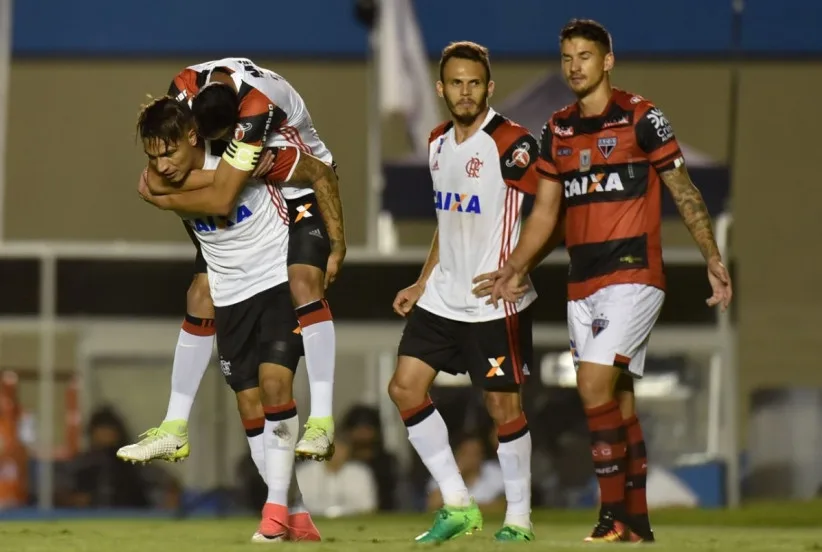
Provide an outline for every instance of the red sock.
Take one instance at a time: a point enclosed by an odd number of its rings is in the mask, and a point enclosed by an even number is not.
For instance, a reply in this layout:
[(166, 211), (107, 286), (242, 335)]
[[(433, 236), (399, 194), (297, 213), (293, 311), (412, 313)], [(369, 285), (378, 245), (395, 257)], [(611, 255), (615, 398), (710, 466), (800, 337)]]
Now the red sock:
[(647, 461), (647, 451), (641, 427), (637, 416), (632, 416), (624, 421), (626, 427), (627, 441), (626, 502), (627, 513), (632, 516), (643, 516), (648, 514), (646, 495)]
[(626, 462), (626, 433), (622, 417), (617, 401), (613, 400), (606, 404), (585, 410), (591, 438), (592, 454), (594, 466), (600, 489), (602, 509), (614, 512), (624, 512), (625, 506)]

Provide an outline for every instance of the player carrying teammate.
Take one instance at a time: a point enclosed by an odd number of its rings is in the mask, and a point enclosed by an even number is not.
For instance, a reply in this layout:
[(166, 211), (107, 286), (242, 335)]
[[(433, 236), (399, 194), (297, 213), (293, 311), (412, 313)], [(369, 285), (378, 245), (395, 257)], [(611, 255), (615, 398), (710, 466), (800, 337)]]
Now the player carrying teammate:
[(577, 367), (577, 382), (591, 432), (592, 454), (600, 489), (601, 505), (599, 521), (587, 541), (653, 541), (645, 495), (647, 460), (644, 439), (636, 414), (632, 380), (643, 375), (647, 344), (666, 294), (660, 234), (661, 216), (661, 181), (669, 188), (682, 217), (707, 262), (709, 280), (713, 293), (706, 304), (726, 309), (732, 297), (731, 281), (716, 244), (709, 215), (700, 193), (689, 177), (673, 129), (661, 111), (645, 98), (612, 87), (608, 76), (614, 65), (611, 36), (601, 24), (588, 20), (573, 20), (561, 30), (560, 40), (563, 74), (579, 101), (553, 114), (544, 128), (537, 170), (541, 175), (535, 206), (519, 242), (502, 269), (490, 277), (497, 278), (490, 301), (516, 301), (529, 287), (524, 283), (528, 266), (533, 264), (556, 225), (564, 197), (566, 244), (570, 258), (568, 293), (568, 321), (571, 347)]
[[(208, 278), (215, 308), (215, 326), (223, 373), (237, 396), (238, 408), (248, 435), (253, 458), (268, 486), (268, 496), (259, 530), (252, 540), (263, 542), (274, 540), (319, 540), (319, 535), (305, 509), (291, 510), (287, 506), (289, 486), (293, 478), (294, 450), (299, 429), (296, 407), (292, 392), (293, 376), (303, 349), (302, 339), (294, 331), (298, 322), (291, 304), (286, 264), (288, 252), (288, 224), (270, 197), (278, 191), (271, 185), (252, 180), (238, 195), (231, 213), (223, 217), (200, 215), (200, 209), (180, 214), (195, 233), (208, 266)], [(215, 169), (220, 158), (208, 154), (194, 128), (193, 114), (187, 105), (167, 96), (153, 102), (142, 111), (137, 127), (151, 167), (170, 176), (180, 177), (195, 169)], [(284, 148), (279, 153), (271, 174), (297, 174), (310, 182), (310, 173), (326, 167), (320, 160), (306, 155), (287, 154)]]
[(528, 308), (537, 296), (532, 291), (516, 302), (497, 309), (472, 296), (472, 276), (499, 268), (517, 243), (520, 226), (520, 210), (524, 195), (536, 192), (535, 164), (538, 151), (537, 142), (525, 129), (495, 112), (487, 103), (494, 90), (487, 49), (472, 42), (456, 42), (443, 49), (437, 90), (451, 113), (451, 120), (435, 128), (430, 137), (429, 160), (438, 225), (429, 254), (418, 281), (398, 293), (393, 305), (395, 312), (408, 318), (398, 350), (398, 363), (388, 390), (407, 427), (409, 440), (440, 488), (444, 504), (431, 528), (416, 539), (420, 542), (442, 542), (482, 528), (482, 514), (466, 488), (450, 446), (446, 425), (427, 394), (438, 372), (469, 373), (475, 385), (483, 388), (486, 406), (495, 424), (499, 439), (498, 455), (504, 479), (507, 507), (504, 525), (494, 536), (498, 541), (529, 541), (534, 539), (530, 517), (531, 439), (519, 393), (532, 359), (531, 315)]
[[(294, 146), (285, 151), (290, 155), (310, 154), (333, 166), (331, 154), (318, 136), (303, 100), (284, 78), (243, 58), (229, 58), (185, 68), (173, 81), (168, 95), (191, 103), (199, 133), (216, 147), (221, 139), (229, 142), (216, 171), (195, 171), (173, 183), (149, 172), (149, 186), (154, 194), (178, 194), (188, 210), (205, 201), (209, 213), (224, 214), (252, 171), (255, 176), (265, 172), (256, 164), (263, 147)], [(332, 407), (335, 360), (335, 333), (330, 309), (324, 298), (324, 290), (335, 278), (345, 255), (344, 229), (336, 175), (315, 180), (313, 188), (282, 186), (282, 197), (278, 194), (271, 196), (281, 214), (289, 218), (290, 235), (288, 261), (289, 282), (306, 348), (306, 362), (309, 379), (311, 406), (305, 432), (296, 449), (299, 456), (324, 459), (332, 455), (334, 430)], [(188, 456), (187, 422), (193, 400), (209, 360), (213, 343), (213, 312), (202, 255), (198, 252), (195, 264), (195, 276), (187, 296), (187, 316), (181, 332), (172, 372), (172, 390), (167, 415), (161, 427), (150, 430), (146, 439), (129, 447), (128, 454), (148, 459), (159, 458), (177, 460)], [(169, 443), (176, 447), (171, 454), (163, 453)], [(261, 166), (271, 159), (267, 149)]]

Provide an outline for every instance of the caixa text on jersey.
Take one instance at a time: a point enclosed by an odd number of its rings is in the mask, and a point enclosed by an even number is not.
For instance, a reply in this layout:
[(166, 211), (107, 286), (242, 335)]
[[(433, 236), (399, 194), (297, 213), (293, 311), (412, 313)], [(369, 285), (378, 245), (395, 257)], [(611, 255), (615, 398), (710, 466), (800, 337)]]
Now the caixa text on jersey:
[(481, 214), (481, 208), (479, 196), (470, 194), (462, 194), (454, 192), (444, 192), (438, 190), (434, 192), (434, 201), (436, 210), (450, 211), (466, 213)]
[(194, 218), (187, 218), (186, 221), (197, 233), (207, 233), (225, 229), (236, 225), (249, 218), (253, 215), (252, 211), (245, 205), (240, 205), (235, 210), (232, 216), (209, 216)]

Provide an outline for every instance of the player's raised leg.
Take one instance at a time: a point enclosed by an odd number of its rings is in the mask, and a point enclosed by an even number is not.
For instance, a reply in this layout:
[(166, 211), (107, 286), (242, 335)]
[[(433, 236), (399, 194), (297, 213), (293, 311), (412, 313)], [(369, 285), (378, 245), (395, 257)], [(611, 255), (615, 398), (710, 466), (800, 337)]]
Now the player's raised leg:
[(189, 456), (188, 423), (192, 406), (200, 384), (211, 358), (214, 344), (214, 309), (211, 299), (205, 265), (199, 250), (195, 266), (196, 273), (187, 294), (187, 313), (179, 334), (172, 367), (171, 390), (166, 416), (160, 426), (150, 429), (141, 435), (143, 439), (137, 443), (125, 446), (118, 450), (117, 456), (124, 460), (134, 462), (147, 462), (154, 459), (179, 462)]
[(287, 202), (290, 216), (288, 262), (289, 285), (302, 336), (310, 393), (310, 410), (304, 433), (295, 449), (297, 456), (321, 460), (330, 458), (333, 454), (334, 431), (333, 412), (333, 394), (336, 348), (336, 336), (332, 314), (325, 297), (325, 271), (331, 249), (327, 232), (314, 195), (310, 194)]
[(497, 541), (531, 541), (535, 538), (531, 521), (531, 463), (532, 439), (522, 405), (520, 391), (527, 377), (528, 365), (532, 363), (532, 323), (529, 309), (517, 313), (510, 304), (505, 304), (507, 316), (500, 319), (470, 324), (472, 347), (465, 355), (474, 369), (472, 379), (484, 387), (484, 398), (488, 412), (496, 427), (499, 444), (497, 450), (506, 495), (506, 513), (502, 528), (494, 534)]
[(442, 542), (482, 529), (483, 521), (480, 510), (469, 494), (465, 483), (459, 471), (450, 443), (446, 424), (432, 402), (428, 394), (437, 372), (433, 366), (446, 366), (456, 360), (458, 323), (434, 315), (417, 307), (411, 314), (400, 342), (397, 367), (388, 388), (389, 395), (399, 411), (407, 429), (409, 441), (435, 481), (442, 495), (443, 506), (438, 512), (431, 528), (417, 537), (417, 542)]

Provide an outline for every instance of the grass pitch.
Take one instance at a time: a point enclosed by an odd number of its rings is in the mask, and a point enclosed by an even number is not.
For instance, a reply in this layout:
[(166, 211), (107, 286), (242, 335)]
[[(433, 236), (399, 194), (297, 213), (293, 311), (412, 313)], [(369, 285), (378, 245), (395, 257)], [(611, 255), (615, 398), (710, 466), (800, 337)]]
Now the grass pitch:
[[(0, 522), (0, 551), (19, 552), (217, 552), (246, 551), (256, 546), (249, 542), (258, 520), (251, 518), (189, 520), (57, 520), (22, 522)], [(822, 551), (822, 502), (806, 503), (764, 504), (746, 507), (736, 511), (679, 510), (658, 511), (652, 514), (657, 541), (652, 550), (660, 552), (677, 551)], [(383, 515), (370, 517), (316, 521), (324, 539), (323, 543), (286, 543), (269, 545), (309, 551), (365, 552), (418, 550), (427, 546), (415, 544), (412, 538), (429, 527), (433, 518), (429, 515)], [(496, 544), (492, 538), (501, 521), (499, 517), (486, 516), (484, 531), (442, 545), (442, 550), (480, 552), (521, 546), (554, 552), (575, 551), (586, 547), (627, 546), (633, 545), (594, 545), (582, 543), (582, 539), (593, 526), (594, 513), (575, 511), (536, 511), (534, 517), (537, 542)]]

